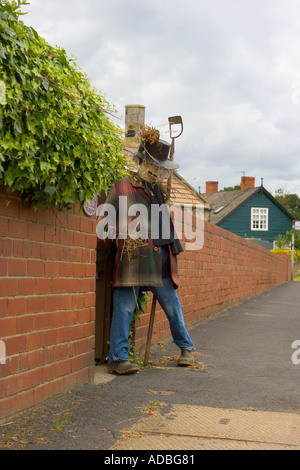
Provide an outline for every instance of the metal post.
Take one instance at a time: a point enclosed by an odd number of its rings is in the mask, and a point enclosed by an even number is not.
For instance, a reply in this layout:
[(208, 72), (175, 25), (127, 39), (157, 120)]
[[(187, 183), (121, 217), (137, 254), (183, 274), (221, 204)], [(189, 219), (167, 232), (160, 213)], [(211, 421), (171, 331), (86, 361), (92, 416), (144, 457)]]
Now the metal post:
[(153, 296), (151, 311), (150, 319), (149, 324), (148, 332), (147, 341), (144, 359), (144, 364), (145, 366), (148, 365), (150, 351), (152, 334), (153, 330), (154, 320), (155, 316), (156, 304), (156, 298), (157, 297)]

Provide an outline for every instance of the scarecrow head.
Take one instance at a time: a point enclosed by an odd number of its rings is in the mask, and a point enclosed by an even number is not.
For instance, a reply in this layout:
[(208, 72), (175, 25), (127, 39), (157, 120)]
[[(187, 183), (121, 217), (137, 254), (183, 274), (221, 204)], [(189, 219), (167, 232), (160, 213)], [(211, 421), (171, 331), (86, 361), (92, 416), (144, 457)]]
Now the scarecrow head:
[(127, 148), (126, 150), (130, 151), (134, 156), (134, 160), (137, 164), (139, 177), (144, 180), (152, 183), (161, 181), (169, 178), (170, 171), (180, 168), (178, 164), (170, 160), (169, 155), (171, 146), (169, 143), (159, 139), (159, 131), (152, 128), (145, 128), (144, 126), (141, 136), (141, 141), (138, 150), (135, 150)]

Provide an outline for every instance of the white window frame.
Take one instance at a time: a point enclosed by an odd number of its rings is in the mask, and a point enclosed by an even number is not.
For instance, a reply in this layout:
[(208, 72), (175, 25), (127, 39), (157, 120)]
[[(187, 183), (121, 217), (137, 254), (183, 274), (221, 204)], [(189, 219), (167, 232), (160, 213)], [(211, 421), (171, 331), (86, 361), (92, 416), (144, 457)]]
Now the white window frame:
[(254, 231), (268, 231), (269, 219), (269, 209), (267, 208), (252, 207), (251, 210), (251, 230)]

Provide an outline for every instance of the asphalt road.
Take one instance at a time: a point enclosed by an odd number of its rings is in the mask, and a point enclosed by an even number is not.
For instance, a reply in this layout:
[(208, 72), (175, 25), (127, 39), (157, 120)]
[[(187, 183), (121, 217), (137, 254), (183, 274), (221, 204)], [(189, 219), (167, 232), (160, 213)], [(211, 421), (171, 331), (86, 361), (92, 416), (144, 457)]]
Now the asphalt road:
[[(182, 418), (177, 435), (173, 430), (175, 450), (182, 445), (188, 446), (199, 445), (200, 437), (214, 438), (213, 432), (203, 437), (203, 431), (197, 442), (190, 440), (183, 444), (191, 431), (188, 418), (184, 423), (185, 416), (193, 410), (199, 421), (206, 411), (212, 413), (216, 410), (236, 410), (235, 416), (243, 417), (244, 412), (271, 412), (261, 416), (294, 416), (298, 426), (300, 415), (300, 363), (300, 322), (300, 282), (290, 282), (274, 288), (224, 311), (212, 318), (201, 322), (189, 330), (195, 345), (195, 368), (189, 369), (176, 367), (177, 347), (171, 342), (152, 347), (150, 355), (151, 364), (135, 375), (115, 377), (106, 373), (105, 366), (97, 370), (98, 385), (92, 384), (76, 387), (71, 391), (10, 419), (5, 423), (0, 423), (0, 449), (56, 450), (95, 449), (103, 450), (123, 448), (118, 444), (127, 438), (132, 440), (136, 426), (144, 426), (142, 433), (144, 437), (148, 421), (150, 433), (147, 441), (151, 449), (150, 438), (162, 422), (165, 435), (169, 423), (176, 418), (176, 411)], [(226, 441), (226, 434), (214, 443), (216, 448)], [(221, 416), (218, 422), (225, 425), (231, 420)], [(298, 349), (293, 349), (292, 344), (299, 339)], [(195, 424), (194, 439), (200, 422)], [(247, 441), (244, 433), (240, 440)], [(135, 448), (133, 440), (130, 448)]]

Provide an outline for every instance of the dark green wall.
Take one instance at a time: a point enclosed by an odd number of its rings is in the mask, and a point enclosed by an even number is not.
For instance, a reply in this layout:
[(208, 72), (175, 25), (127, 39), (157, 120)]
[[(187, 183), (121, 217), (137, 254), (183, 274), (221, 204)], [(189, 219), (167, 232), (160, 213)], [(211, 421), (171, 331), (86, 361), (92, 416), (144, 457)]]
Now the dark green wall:
[[(230, 216), (218, 225), (223, 228), (240, 236), (246, 238), (259, 238), (271, 242), (280, 234), (284, 234), (292, 229), (292, 220), (270, 199), (264, 194), (264, 193), (260, 192), (249, 199)], [(269, 208), (269, 231), (251, 231), (251, 207), (264, 208)]]

